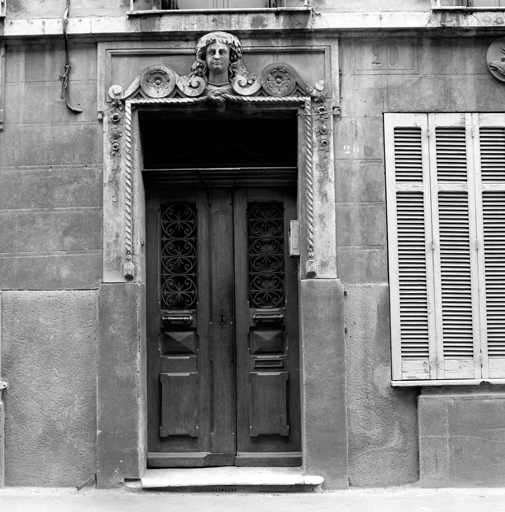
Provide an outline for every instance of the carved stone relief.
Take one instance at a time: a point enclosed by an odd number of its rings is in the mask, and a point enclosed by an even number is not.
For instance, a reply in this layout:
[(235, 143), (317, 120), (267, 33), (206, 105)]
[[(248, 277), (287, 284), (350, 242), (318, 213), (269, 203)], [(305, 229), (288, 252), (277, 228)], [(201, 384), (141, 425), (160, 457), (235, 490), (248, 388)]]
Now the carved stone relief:
[[(168, 66), (156, 65), (146, 67), (126, 90), (115, 84), (109, 93), (112, 98), (119, 100), (147, 98), (155, 99), (168, 98), (198, 98), (202, 101), (214, 93), (244, 96), (283, 97), (307, 95), (320, 100), (324, 84), (319, 82), (313, 87), (308, 84), (293, 67), (286, 63), (276, 62), (265, 67), (258, 77), (245, 68), (242, 59), (242, 47), (240, 41), (233, 35), (222, 32), (213, 32), (204, 36), (198, 41), (196, 49), (196, 58), (188, 75), (180, 76)], [(206, 51), (214, 45), (220, 45), (227, 49), (227, 68), (218, 74), (213, 68), (213, 62), (217, 60)], [(219, 83), (214, 77), (218, 77)]]
[(488, 69), (493, 76), (500, 81), (505, 82), (505, 38), (500, 38), (492, 43), (488, 49), (486, 58), (487, 62)]
[[(292, 104), (299, 109), (299, 115), (303, 116), (305, 164), (301, 177), (304, 181), (305, 194), (307, 254), (306, 275), (313, 278), (316, 274), (314, 250), (314, 169), (317, 164), (320, 177), (328, 174), (330, 123), (330, 116), (324, 94), (324, 81), (319, 81), (313, 86), (309, 85), (291, 65), (281, 62), (268, 64), (257, 76), (246, 69), (242, 60), (242, 46), (238, 38), (225, 32), (212, 32), (202, 37), (196, 44), (196, 58), (188, 75), (179, 76), (175, 70), (163, 65), (152, 65), (143, 70), (125, 90), (120, 84), (109, 88), (109, 95), (112, 101), (108, 116), (108, 136), (110, 147), (110, 165), (109, 182), (112, 188), (111, 202), (117, 204), (120, 184), (124, 187), (125, 229), (124, 276), (134, 277), (133, 256), (132, 175), (132, 109), (144, 105), (203, 105), (223, 111), (228, 104)], [(314, 124), (316, 139), (314, 144)]]

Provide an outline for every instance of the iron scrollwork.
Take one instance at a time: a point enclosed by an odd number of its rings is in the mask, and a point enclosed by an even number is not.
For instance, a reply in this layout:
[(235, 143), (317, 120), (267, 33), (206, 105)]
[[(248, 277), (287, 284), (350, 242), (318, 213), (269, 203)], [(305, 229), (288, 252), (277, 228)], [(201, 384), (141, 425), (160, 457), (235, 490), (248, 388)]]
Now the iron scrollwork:
[(250, 203), (248, 210), (249, 271), (249, 296), (252, 307), (260, 309), (278, 308), (284, 306), (285, 298), (284, 273), (284, 218), (282, 204), (274, 202)]
[(197, 222), (196, 209), (194, 205), (179, 203), (165, 205), (161, 217), (161, 290), (162, 308), (169, 310), (184, 310), (196, 308), (197, 294)]

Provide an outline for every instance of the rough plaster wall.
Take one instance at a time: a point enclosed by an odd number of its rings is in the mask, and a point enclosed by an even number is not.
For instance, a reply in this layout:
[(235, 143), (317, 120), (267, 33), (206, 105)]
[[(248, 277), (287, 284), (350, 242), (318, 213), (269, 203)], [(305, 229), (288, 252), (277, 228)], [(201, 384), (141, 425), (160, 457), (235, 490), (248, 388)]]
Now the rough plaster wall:
[(95, 291), (60, 291), (56, 292), (2, 292), (2, 375), (10, 386), (4, 394), (5, 401), (6, 485), (41, 486), (72, 486), (82, 483), (96, 471), (96, 399), (97, 295)]
[(351, 485), (369, 487), (407, 484), (418, 480), (418, 436), (416, 402), (417, 391), (409, 389), (395, 389), (390, 386), (391, 372), (388, 285), (345, 285), (346, 293), (344, 308), (345, 314), (346, 389), (347, 393), (349, 444), (349, 479)]

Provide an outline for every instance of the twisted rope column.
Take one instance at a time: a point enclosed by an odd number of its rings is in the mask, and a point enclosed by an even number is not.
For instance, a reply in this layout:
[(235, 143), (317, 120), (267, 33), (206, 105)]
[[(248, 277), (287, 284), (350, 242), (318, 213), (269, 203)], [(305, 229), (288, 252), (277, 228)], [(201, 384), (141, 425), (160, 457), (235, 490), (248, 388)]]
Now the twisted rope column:
[(305, 190), (306, 198), (307, 220), (307, 233), (306, 237), (307, 241), (307, 253), (306, 272), (307, 276), (312, 277), (316, 274), (316, 267), (314, 257), (314, 186), (313, 178), (314, 164), (314, 157), (312, 119), (311, 100), (307, 99), (304, 104), (305, 124), (306, 165), (305, 175), (306, 185)]
[(124, 268), (124, 276), (130, 278), (134, 277), (133, 250), (133, 218), (132, 214), (133, 202), (132, 169), (132, 106), (131, 101), (126, 101), (125, 108), (125, 177), (125, 240), (126, 260)]

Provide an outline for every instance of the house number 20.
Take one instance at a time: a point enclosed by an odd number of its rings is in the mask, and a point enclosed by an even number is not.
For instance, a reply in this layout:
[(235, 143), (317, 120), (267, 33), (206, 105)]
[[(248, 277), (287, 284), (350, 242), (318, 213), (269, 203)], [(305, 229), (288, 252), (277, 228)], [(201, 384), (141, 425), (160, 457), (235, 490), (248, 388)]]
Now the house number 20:
[(381, 67), (385, 65), (393, 67), (398, 64), (398, 51), (396, 46), (386, 46), (388, 47), (380, 46), (373, 46), (372, 51), (374, 58), (372, 64), (377, 67)]

